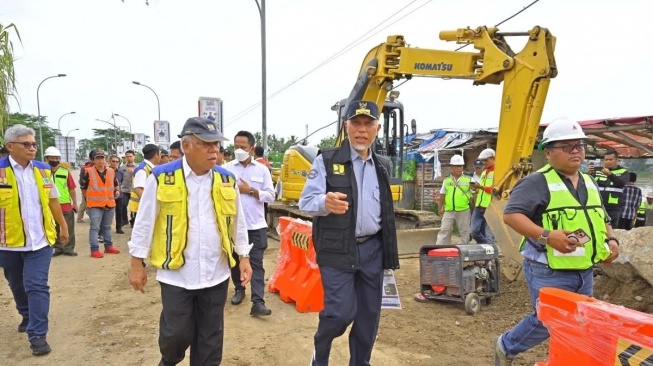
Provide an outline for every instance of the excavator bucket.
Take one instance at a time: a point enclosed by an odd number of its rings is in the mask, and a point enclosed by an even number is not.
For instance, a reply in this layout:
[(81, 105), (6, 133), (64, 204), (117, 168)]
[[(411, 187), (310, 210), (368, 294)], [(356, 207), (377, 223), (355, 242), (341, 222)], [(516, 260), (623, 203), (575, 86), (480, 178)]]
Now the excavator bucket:
[(495, 238), (495, 241), (501, 252), (502, 261), (502, 271), (506, 277), (510, 282), (523, 278), (522, 265), (522, 256), (519, 250), (522, 236), (507, 226), (503, 221), (503, 211), (508, 201), (494, 199), (486, 211), (485, 218)]

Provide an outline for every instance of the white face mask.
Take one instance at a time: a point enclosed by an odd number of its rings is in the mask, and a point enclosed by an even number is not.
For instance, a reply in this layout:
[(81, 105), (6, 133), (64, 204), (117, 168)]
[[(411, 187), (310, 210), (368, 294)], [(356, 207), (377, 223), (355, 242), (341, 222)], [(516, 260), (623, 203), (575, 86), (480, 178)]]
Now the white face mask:
[(235, 158), (240, 162), (244, 162), (246, 160), (250, 157), (250, 153), (244, 150), (239, 148), (234, 151)]

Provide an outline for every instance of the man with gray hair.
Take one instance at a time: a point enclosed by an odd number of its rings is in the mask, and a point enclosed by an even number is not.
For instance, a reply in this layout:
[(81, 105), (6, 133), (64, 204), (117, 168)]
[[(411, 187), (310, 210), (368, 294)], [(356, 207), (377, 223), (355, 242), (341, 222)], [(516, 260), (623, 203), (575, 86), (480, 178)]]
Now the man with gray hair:
[(57, 237), (55, 222), (59, 225), (59, 241), (65, 246), (69, 240), (68, 227), (59, 203), (59, 193), (53, 181), (50, 165), (35, 160), (38, 144), (34, 141), (35, 130), (19, 124), (6, 129), (4, 139), (10, 155), (0, 159), (0, 264), (13, 294), (17, 309), (23, 319), (18, 328), (18, 332), (27, 332), (33, 355), (44, 355), (52, 351), (46, 340), (50, 299), (48, 275), (53, 251), (51, 247), (55, 242)]

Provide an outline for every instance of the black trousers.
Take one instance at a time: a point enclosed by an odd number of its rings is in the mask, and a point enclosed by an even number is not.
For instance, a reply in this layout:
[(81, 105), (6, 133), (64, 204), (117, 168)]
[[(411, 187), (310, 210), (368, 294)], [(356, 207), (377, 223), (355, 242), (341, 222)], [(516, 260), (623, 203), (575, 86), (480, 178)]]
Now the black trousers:
[(621, 206), (615, 205), (605, 205), (606, 210), (611, 219), (611, 225), (613, 229), (619, 227), (619, 223), (620, 219), (623, 209)]
[(619, 222), (619, 224), (618, 228), (620, 229), (627, 230), (631, 230), (633, 227), (633, 219), (621, 218)]
[(115, 215), (116, 231), (126, 224), (125, 215), (125, 207), (123, 204), (123, 198), (125, 194), (121, 192), (121, 196), (117, 199), (116, 200)]
[(381, 310), (382, 299), (383, 269), (383, 246), (380, 234), (358, 246), (358, 270), (352, 271), (320, 266), (320, 270), (324, 292), (324, 309), (320, 312), (318, 328), (314, 337), (315, 357), (311, 366), (328, 366), (329, 358), (332, 343), (334, 339), (344, 334), (349, 325), (353, 323), (349, 336), (350, 366), (368, 366), (377, 333)]
[(162, 358), (159, 366), (171, 366), (176, 365), (184, 359), (186, 351), (190, 345), (190, 366), (217, 366), (221, 364), (222, 359), (224, 324), (224, 308), (227, 297), (228, 279), (213, 287), (196, 290), (189, 290), (160, 282), (163, 307), (160, 318), (159, 345)]
[[(265, 270), (263, 266), (263, 261), (264, 253), (267, 248), (267, 228), (261, 228), (263, 229), (252, 230), (248, 230), (248, 237), (253, 246), (250, 252), (250, 263), (252, 268), (251, 291), (251, 301), (254, 303), (265, 303), (264, 299), (265, 277)], [(236, 266), (232, 268), (231, 273), (232, 280), (236, 289), (245, 289), (241, 284), (240, 277), (239, 261), (238, 254), (234, 252), (234, 257), (236, 260)]]

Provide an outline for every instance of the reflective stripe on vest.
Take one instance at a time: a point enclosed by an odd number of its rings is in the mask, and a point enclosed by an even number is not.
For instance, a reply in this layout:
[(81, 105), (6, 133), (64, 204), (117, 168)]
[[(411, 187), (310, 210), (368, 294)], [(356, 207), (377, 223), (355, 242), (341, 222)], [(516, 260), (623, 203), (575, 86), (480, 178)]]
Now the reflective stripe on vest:
[(486, 187), (493, 188), (494, 178), (494, 170), (488, 173), (486, 168), (482, 173), (480, 178), (480, 182), (481, 188), (480, 188), (476, 198), (476, 206), (485, 208), (489, 207), (492, 198), (492, 194), (486, 192), (485, 189)]
[(54, 174), (53, 178), (56, 186), (60, 195), (59, 200), (59, 204), (71, 204), (72, 200), (68, 186), (68, 177), (69, 173), (66, 169), (59, 167)]
[[(589, 175), (579, 172), (587, 189), (587, 201), (584, 206), (572, 195), (560, 176), (554, 169), (548, 165), (538, 171), (544, 175), (550, 192), (550, 201), (542, 216), (543, 227), (548, 230), (562, 229), (572, 231), (583, 229), (591, 239), (591, 240), (571, 253), (561, 253), (547, 245), (547, 258), (549, 265), (552, 269), (581, 270), (591, 268), (593, 264), (606, 259), (610, 254), (606, 241), (607, 235), (605, 223), (606, 214), (603, 208), (600, 195), (593, 180)], [(522, 239), (522, 250), (525, 241)]]
[[(188, 193), (180, 159), (178, 164), (166, 168), (170, 171), (153, 171), (158, 182), (156, 196), (160, 208), (154, 224), (152, 246), (150, 254), (150, 262), (154, 267), (163, 269), (174, 270), (181, 268), (185, 264), (184, 253), (187, 245), (188, 229)], [(234, 177), (225, 171), (222, 173), (214, 169), (212, 179), (211, 199), (213, 200), (214, 211), (216, 219), (216, 228), (221, 239), (221, 249), (228, 261), (230, 267), (234, 267), (236, 262), (233, 258), (234, 244), (233, 238), (235, 228), (232, 222), (237, 213), (236, 186)]]
[[(130, 194), (130, 199), (128, 205), (128, 211), (136, 213), (138, 210), (140, 198), (134, 191), (132, 186), (132, 190)], [(133, 178), (139, 170), (144, 170), (146, 175), (146, 179), (148, 178), (153, 168), (145, 162), (141, 162), (136, 168), (133, 173), (132, 180), (133, 182)]]
[[(22, 211), (17, 181), (12, 168), (9, 165), (8, 158), (0, 159), (0, 246), (5, 247), (22, 247), (26, 246), (26, 234), (22, 219)], [(48, 245), (54, 245), (57, 236), (55, 226), (55, 222), (51, 211), (49, 207), (49, 199), (50, 191), (53, 187), (49, 166), (39, 162), (33, 161), (34, 168), (33, 171), (41, 205), (42, 215), (42, 225)]]
[[(613, 187), (614, 183), (605, 175), (601, 172), (597, 171), (595, 179), (599, 186), (599, 190), (604, 192), (608, 192), (606, 202), (604, 203), (611, 205), (619, 205), (619, 199), (623, 193), (623, 187), (621, 188)], [(624, 174), (628, 170), (624, 168), (619, 168), (610, 171), (613, 175), (620, 176)]]
[(448, 212), (456, 211), (457, 212), (468, 210), (469, 208), (471, 193), (470, 188), (471, 178), (465, 175), (461, 175), (456, 183), (454, 176), (449, 176), (443, 181), (443, 185), (446, 187), (445, 204), (444, 210)]
[(105, 178), (104, 182), (100, 177), (99, 172), (93, 167), (86, 169), (89, 176), (89, 184), (86, 193), (86, 199), (87, 207), (92, 208), (103, 208), (108, 207), (110, 208), (115, 207), (115, 188), (114, 184), (115, 176), (115, 172), (110, 168), (105, 168)]

